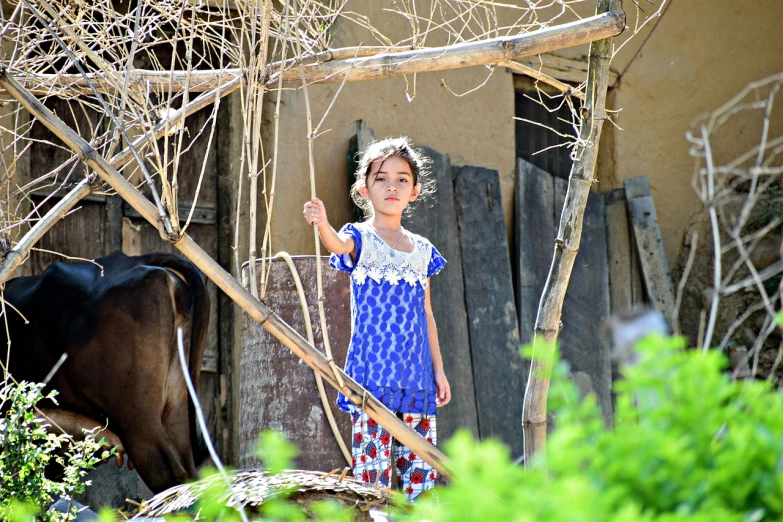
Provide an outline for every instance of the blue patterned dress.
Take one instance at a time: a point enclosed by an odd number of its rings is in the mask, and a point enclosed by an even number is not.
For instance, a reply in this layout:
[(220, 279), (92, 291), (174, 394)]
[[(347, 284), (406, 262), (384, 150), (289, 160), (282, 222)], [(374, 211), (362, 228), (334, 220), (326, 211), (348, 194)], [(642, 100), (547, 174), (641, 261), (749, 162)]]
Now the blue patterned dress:
[[(340, 233), (353, 238), (356, 253), (353, 262), (349, 254), (330, 256), (330, 267), (350, 273), (351, 283), (352, 334), (344, 371), (393, 412), (406, 412), (436, 415), (435, 387), (424, 303), (427, 279), (441, 270), (447, 262), (427, 239), (409, 232), (415, 246), (413, 253), (408, 253), (392, 249), (367, 223), (345, 224)], [(359, 409), (340, 392), (337, 403), (341, 410), (352, 412)]]

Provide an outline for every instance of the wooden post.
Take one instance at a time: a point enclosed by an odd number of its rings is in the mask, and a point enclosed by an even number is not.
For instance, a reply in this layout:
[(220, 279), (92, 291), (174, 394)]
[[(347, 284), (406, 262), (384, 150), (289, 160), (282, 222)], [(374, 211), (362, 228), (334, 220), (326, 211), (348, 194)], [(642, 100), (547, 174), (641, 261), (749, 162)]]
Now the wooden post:
[(675, 324), (674, 309), (675, 298), (661, 236), (657, 216), (648, 181), (645, 175), (624, 181), (624, 185), (629, 208), (638, 256), (642, 269), (647, 293), (655, 308), (662, 313), (670, 328)]
[[(589, 192), (593, 183), (602, 123), (605, 117), (605, 104), (611, 57), (611, 37), (591, 43), (590, 49), (585, 102), (581, 112), (580, 143), (575, 152), (576, 156), (570, 175), (549, 275), (543, 291), (536, 320), (533, 358), (523, 405), (524, 458), (528, 463), (533, 455), (545, 449), (547, 420), (546, 409), (551, 369), (549, 363), (561, 327), (562, 305), (580, 242), (583, 218)], [(597, 14), (609, 12), (614, 5), (614, 0), (598, 0)]]
[[(187, 235), (183, 233), (173, 244), (225, 293), (275, 337), (318, 373), (333, 387), (340, 389), (337, 375), (344, 381), (343, 393), (357, 405), (362, 405), (364, 410), (397, 439), (430, 464), (444, 476), (449, 477), (448, 460), (442, 452), (430, 444), (339, 368), (330, 365), (325, 357), (263, 303), (254, 297)], [(157, 227), (159, 217), (156, 208), (104, 158), (82, 138), (74, 132), (32, 95), (21, 87), (4, 69), (0, 69), (0, 84), (72, 150), (147, 221)]]

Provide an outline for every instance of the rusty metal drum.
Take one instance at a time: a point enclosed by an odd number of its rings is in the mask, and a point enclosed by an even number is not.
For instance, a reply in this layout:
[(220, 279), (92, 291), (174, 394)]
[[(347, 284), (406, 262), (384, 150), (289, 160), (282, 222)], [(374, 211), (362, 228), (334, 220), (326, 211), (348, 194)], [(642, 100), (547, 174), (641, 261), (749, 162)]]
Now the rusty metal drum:
[[(298, 469), (329, 471), (346, 466), (346, 462), (330, 427), (318, 391), (313, 370), (291, 352), (244, 312), (242, 313), (239, 398), (239, 429), (240, 447), (239, 464), (242, 469), (261, 465), (254, 452), (259, 432), (267, 428), (282, 431), (300, 450), (294, 464)], [(328, 268), (328, 257), (321, 257), (325, 313), (331, 350), (338, 367), (343, 367), (350, 338), (350, 290), (348, 275)], [(266, 267), (269, 271), (264, 302), (284, 321), (306, 338), (305, 321), (293, 276), (283, 258), (267, 259)], [(311, 319), (316, 347), (323, 353), (323, 340), (317, 301), (316, 256), (292, 256), (293, 262), (300, 276)], [(348, 414), (338, 409), (336, 405), (337, 391), (328, 384), (324, 383), (329, 404), (346, 445), (350, 448), (350, 423)], [(257, 260), (257, 279), (254, 283), (261, 293), (262, 260)], [(247, 262), (242, 270), (243, 281), (248, 281), (250, 271)]]

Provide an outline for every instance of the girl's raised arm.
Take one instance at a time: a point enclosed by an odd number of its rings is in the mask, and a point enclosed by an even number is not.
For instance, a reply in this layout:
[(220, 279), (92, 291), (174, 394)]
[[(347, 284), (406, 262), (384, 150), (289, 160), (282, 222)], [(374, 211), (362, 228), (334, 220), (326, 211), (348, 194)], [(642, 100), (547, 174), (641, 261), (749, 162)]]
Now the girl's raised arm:
[(314, 198), (304, 204), (303, 215), (308, 224), (317, 223), (319, 234), (324, 245), (331, 252), (339, 255), (349, 253), (353, 259), (355, 250), (355, 244), (353, 239), (343, 234), (338, 234), (333, 227), (329, 224), (324, 203), (319, 198)]

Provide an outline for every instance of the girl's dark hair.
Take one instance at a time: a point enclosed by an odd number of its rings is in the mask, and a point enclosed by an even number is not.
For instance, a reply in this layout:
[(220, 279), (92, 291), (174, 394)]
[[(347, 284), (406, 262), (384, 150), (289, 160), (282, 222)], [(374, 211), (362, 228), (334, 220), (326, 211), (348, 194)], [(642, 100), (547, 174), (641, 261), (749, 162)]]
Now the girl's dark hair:
[(383, 161), (392, 156), (398, 156), (407, 162), (411, 170), (414, 185), (421, 184), (421, 189), (416, 200), (407, 207), (405, 212), (408, 213), (416, 203), (422, 201), (435, 192), (435, 183), (431, 176), (429, 168), (431, 160), (423, 154), (421, 150), (415, 148), (408, 137), (400, 137), (388, 138), (371, 143), (361, 155), (355, 175), (356, 179), (351, 188), (351, 196), (356, 206), (364, 212), (365, 218), (372, 216), (373, 212), (371, 202), (363, 198), (359, 192), (360, 187), (366, 186), (367, 179), (373, 162), (378, 161)]

